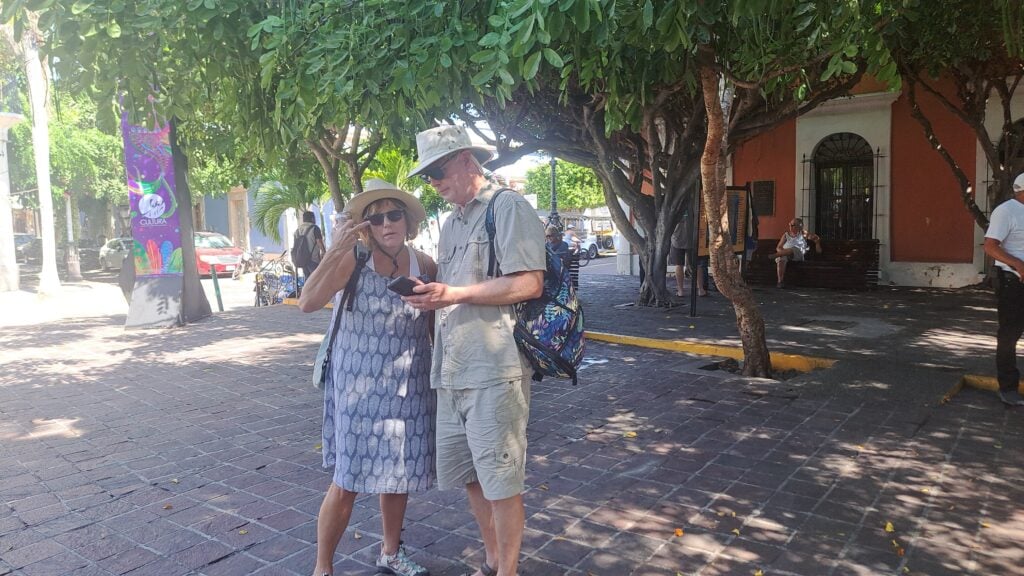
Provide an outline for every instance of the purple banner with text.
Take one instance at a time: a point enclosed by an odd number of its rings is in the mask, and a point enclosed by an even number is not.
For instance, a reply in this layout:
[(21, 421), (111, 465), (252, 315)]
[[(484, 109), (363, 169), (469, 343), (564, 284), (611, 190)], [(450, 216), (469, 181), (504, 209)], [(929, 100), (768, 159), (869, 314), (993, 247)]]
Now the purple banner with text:
[(126, 169), (131, 215), (131, 225), (134, 242), (133, 253), (137, 277), (181, 275), (183, 271), (178, 206), (175, 194), (175, 184), (170, 142), (170, 123), (150, 129), (129, 124), (126, 114), (122, 119), (122, 130), (125, 148)]

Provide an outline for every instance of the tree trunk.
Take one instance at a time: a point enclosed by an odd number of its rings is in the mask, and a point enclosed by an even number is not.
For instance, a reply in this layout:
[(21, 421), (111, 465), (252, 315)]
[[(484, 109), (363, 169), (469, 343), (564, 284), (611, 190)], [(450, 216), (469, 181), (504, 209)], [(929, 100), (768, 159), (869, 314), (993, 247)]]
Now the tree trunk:
[(702, 194), (709, 228), (711, 265), (718, 290), (732, 302), (736, 316), (738, 330), (744, 353), (743, 374), (748, 376), (771, 377), (771, 364), (765, 336), (764, 321), (751, 291), (741, 278), (738, 261), (733, 254), (728, 236), (729, 225), (725, 188), (725, 169), (722, 158), (727, 138), (727, 127), (725, 123), (720, 90), (720, 75), (706, 64), (699, 69), (707, 117), (707, 137), (701, 161)]
[(332, 169), (325, 169), (325, 174), (334, 207), (335, 213), (340, 213), (346, 202), (343, 192), (340, 185), (339, 172), (336, 162)]
[(360, 167), (357, 157), (354, 155), (348, 155), (342, 162), (345, 166), (347, 174), (353, 187), (353, 195), (357, 195), (363, 191), (362, 176), (364, 172)]
[(307, 143), (318, 162), (321, 166), (328, 184), (332, 200), (334, 204), (334, 212), (340, 213), (346, 202), (343, 192), (340, 185), (339, 175), (340, 171), (340, 160), (333, 156), (315, 139), (308, 139)]
[(645, 273), (637, 302), (637, 306), (660, 307), (671, 307), (674, 303), (666, 284), (667, 272), (666, 265), (668, 252), (664, 242), (648, 241), (646, 250), (641, 251), (640, 258)]
[(37, 182), (40, 217), (40, 236), (42, 244), (42, 269), (39, 276), (38, 293), (42, 295), (52, 295), (57, 293), (61, 286), (57, 273), (56, 258), (56, 243), (52, 194), (51, 190), (48, 121), (48, 112), (46, 108), (46, 83), (45, 74), (39, 56), (34, 33), (26, 30), (23, 40), (25, 63), (30, 95), (33, 127), (32, 134)]
[(169, 135), (175, 184), (175, 193), (179, 207), (179, 227), (181, 231), (181, 244), (183, 268), (181, 295), (182, 300), (181, 304), (179, 324), (183, 325), (210, 316), (212, 311), (199, 277), (195, 251), (194, 236), (195, 229), (193, 220), (192, 199), (187, 180), (187, 156), (179, 146), (177, 132), (177, 118), (170, 118), (170, 135)]

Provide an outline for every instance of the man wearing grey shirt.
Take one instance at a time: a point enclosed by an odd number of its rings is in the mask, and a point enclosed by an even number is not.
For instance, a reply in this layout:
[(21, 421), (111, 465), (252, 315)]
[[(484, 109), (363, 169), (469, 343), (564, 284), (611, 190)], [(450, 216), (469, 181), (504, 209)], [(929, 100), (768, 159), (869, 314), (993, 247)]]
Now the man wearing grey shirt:
[(530, 367), (517, 348), (513, 335), (516, 316), (512, 305), (541, 295), (546, 264), (543, 226), (530, 204), (518, 194), (504, 192), (495, 199), (495, 256), (501, 276), (487, 277), (490, 241), (485, 226), (486, 207), (499, 187), (488, 180), (481, 165), (492, 157), (488, 149), (473, 145), (464, 127), (445, 125), (417, 134), (418, 164), (410, 174), (421, 176), (455, 207), (440, 233), (437, 281), (413, 288), (416, 294), (402, 299), (420, 310), (437, 310), (431, 385), (437, 392), (437, 476), (440, 489), (464, 486), (486, 550), (486, 559), (474, 576), (516, 576), (525, 520), (522, 494), (525, 485), (526, 427), (529, 413)]

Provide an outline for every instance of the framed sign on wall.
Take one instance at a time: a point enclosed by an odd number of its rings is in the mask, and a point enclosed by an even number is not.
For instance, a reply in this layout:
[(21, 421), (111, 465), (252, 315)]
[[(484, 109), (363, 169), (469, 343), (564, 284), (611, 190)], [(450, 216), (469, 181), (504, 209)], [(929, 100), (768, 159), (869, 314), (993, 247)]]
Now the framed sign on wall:
[[(748, 198), (749, 194), (747, 186), (726, 186), (726, 193), (727, 197), (726, 204), (729, 224), (728, 239), (734, 253), (739, 254), (744, 253), (746, 236), (749, 224)], [(707, 219), (704, 203), (700, 201), (698, 231), (698, 256), (709, 256), (709, 245)]]

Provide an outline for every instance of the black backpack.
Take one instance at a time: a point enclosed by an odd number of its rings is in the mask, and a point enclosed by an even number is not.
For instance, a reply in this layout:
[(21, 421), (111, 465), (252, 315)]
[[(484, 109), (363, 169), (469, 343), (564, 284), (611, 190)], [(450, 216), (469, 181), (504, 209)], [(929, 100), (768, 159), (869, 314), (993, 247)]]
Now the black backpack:
[[(516, 344), (534, 369), (533, 380), (541, 381), (544, 376), (571, 379), (573, 384), (577, 385), (577, 371), (582, 361), (585, 347), (583, 308), (576, 295), (568, 268), (559, 257), (546, 247), (546, 269), (544, 273), (543, 292), (539, 297), (516, 304), (515, 309), (517, 315), (514, 333)], [(494, 239), (496, 233), (494, 202), (500, 194), (509, 189), (501, 189), (494, 194), (488, 204), (485, 216), (485, 226), (489, 239), (488, 275), (493, 277), (501, 275), (495, 252)]]
[(308, 223), (302, 224), (296, 231), (293, 238), (293, 246), (291, 250), (291, 255), (292, 263), (297, 267), (304, 267), (312, 264), (312, 258), (313, 248), (315, 244), (315, 235), (314, 237), (315, 225)]

